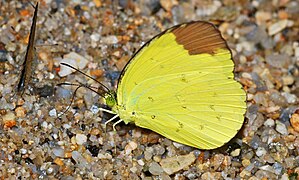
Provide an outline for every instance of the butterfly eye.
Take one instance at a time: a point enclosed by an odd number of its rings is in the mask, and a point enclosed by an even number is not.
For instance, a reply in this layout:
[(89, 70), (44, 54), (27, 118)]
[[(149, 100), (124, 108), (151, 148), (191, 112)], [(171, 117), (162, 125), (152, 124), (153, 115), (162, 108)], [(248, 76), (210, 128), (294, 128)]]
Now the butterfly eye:
[(114, 96), (112, 94), (108, 93), (105, 95), (105, 100), (107, 105), (110, 107), (114, 107), (116, 104), (116, 100)]

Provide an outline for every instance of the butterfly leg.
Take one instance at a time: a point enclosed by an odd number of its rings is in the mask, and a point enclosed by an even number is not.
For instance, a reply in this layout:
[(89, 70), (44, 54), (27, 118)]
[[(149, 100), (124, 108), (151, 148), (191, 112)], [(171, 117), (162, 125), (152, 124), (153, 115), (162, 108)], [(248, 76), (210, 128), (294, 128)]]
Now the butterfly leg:
[(110, 114), (117, 114), (114, 112), (103, 108), (99, 108), (99, 110)]
[(113, 124), (113, 130), (116, 131), (115, 126), (124, 120), (121, 119), (119, 120)]
[(118, 117), (120, 116), (117, 114), (104, 123), (105, 125), (105, 130), (106, 132), (106, 128), (107, 124), (114, 120)]

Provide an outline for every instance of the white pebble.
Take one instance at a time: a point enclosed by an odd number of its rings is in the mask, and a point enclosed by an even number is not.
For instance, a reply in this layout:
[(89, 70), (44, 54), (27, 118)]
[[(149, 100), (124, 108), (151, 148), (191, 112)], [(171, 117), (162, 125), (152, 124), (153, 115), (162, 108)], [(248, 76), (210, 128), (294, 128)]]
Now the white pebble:
[(264, 149), (266, 148), (260, 147), (259, 146), (256, 152), (256, 155), (260, 157), (266, 154), (268, 152)]
[(60, 146), (62, 146), (66, 143), (63, 141), (59, 141), (56, 143)]
[(296, 95), (286, 92), (284, 92), (283, 91), (282, 96), (284, 96), (289, 104), (292, 104), (296, 102), (297, 100), (297, 99)]
[(118, 40), (116, 36), (112, 35), (104, 37), (103, 36), (102, 40), (104, 44), (117, 44), (118, 42)]
[(92, 105), (90, 109), (93, 114), (97, 114), (99, 111), (100, 110), (98, 106), (94, 105)]
[(287, 129), (285, 125), (286, 124), (284, 124), (278, 120), (276, 122), (276, 131), (283, 135), (287, 135), (288, 133)]
[[(76, 70), (74, 70), (66, 66), (62, 65), (60, 65), (60, 72), (59, 70), (58, 74), (60, 77), (64, 77), (70, 74)], [(66, 58), (62, 59), (60, 63), (65, 63), (70, 65), (74, 67), (74, 68), (78, 68), (75, 60), (73, 59)]]
[(65, 58), (67, 59), (71, 59), (75, 60), (76, 64), (76, 68), (77, 67), (80, 69), (84, 69), (89, 61), (84, 57), (74, 52), (70, 52), (69, 54), (64, 55), (64, 60)]
[(242, 77), (245, 78), (252, 80), (252, 77), (250, 73), (244, 72), (243, 74), (242, 72)]
[(87, 142), (87, 136), (83, 134), (76, 134), (76, 143), (80, 145), (81, 145)]
[(98, 33), (94, 33), (90, 36), (92, 41), (99, 41), (100, 39), (100, 35)]
[(60, 148), (54, 148), (53, 151), (53, 153), (55, 156), (64, 158), (65, 157), (65, 153), (64, 149)]
[(63, 128), (66, 129), (72, 128), (71, 127), (71, 125), (67, 124), (63, 124)]
[(49, 73), (49, 79), (54, 79), (55, 75), (53, 73)]
[(140, 166), (144, 166), (145, 164), (143, 160), (142, 159), (138, 159), (140, 160), (137, 160), (137, 162)]
[(273, 35), (276, 34), (281, 31), (285, 28), (286, 28), (288, 24), (288, 20), (286, 19), (282, 20), (281, 20), (275, 23), (270, 26), (269, 27), (268, 29), (269, 35)]
[(49, 116), (53, 117), (54, 115), (56, 118), (57, 114), (56, 109), (53, 109), (49, 111)]
[(273, 119), (270, 118), (268, 119), (264, 122), (264, 125), (269, 127), (273, 127), (275, 123)]
[[(81, 69), (85, 68), (87, 64), (89, 61), (84, 57), (74, 52), (71, 52), (71, 53), (64, 55), (63, 59), (59, 62), (61, 63), (65, 63), (70, 65), (74, 67), (74, 68)], [(62, 77), (66, 76), (72, 73), (73, 72), (75, 72), (76, 71), (66, 66), (62, 65), (60, 65), (60, 71), (58, 73), (59, 76)]]
[(27, 150), (23, 148), (20, 149), (21, 154), (26, 154), (27, 152)]
[(43, 128), (47, 129), (48, 127), (48, 123), (45, 121), (43, 121), (41, 125)]
[(176, 142), (173, 142), (173, 145), (177, 148), (181, 148), (179, 147), (185, 146), (181, 144)]
[(138, 167), (134, 167), (130, 168), (130, 170), (132, 173), (136, 173), (138, 169), (136, 168)]

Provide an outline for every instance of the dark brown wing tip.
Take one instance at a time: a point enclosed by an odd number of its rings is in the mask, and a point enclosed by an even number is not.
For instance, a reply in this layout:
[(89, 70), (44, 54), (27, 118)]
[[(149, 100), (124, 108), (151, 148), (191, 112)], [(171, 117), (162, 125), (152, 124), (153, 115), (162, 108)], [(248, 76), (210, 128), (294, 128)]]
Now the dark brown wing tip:
[(184, 48), (188, 51), (190, 55), (203, 54), (203, 53), (214, 54), (220, 49), (228, 49), (226, 42), (221, 35), (220, 31), (211, 23), (202, 21), (196, 21), (177, 26), (170, 30), (176, 37), (176, 41), (180, 44), (184, 46)]

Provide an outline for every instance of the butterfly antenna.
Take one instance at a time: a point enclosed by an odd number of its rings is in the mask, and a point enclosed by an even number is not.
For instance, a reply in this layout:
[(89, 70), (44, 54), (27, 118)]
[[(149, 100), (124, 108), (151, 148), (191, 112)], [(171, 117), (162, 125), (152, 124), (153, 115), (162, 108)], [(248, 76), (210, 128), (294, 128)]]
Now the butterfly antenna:
[[(74, 94), (72, 97), (71, 101), (67, 108), (62, 114), (58, 115), (57, 119), (58, 118), (59, 118), (69, 110), (74, 100), (77, 90), (83, 86), (81, 86), (80, 85), (75, 89)], [(72, 85), (74, 85), (73, 83)]]
[(105, 96), (99, 93), (95, 90), (92, 88), (95, 88), (96, 90), (97, 87), (88, 86), (83, 84), (79, 84), (65, 83), (66, 82), (57, 84), (57, 86), (61, 86), (65, 85), (74, 86), (83, 87), (88, 89), (94, 92), (100, 96), (104, 98)]
[(87, 77), (88, 77), (98, 83), (106, 89), (106, 92), (104, 93), (109, 93), (109, 91), (110, 91), (108, 87), (107, 87), (102, 83), (97, 80), (89, 75), (87, 75), (87, 74), (72, 66), (68, 64), (64, 63), (60, 63), (60, 64), (68, 67), (86, 76)]

